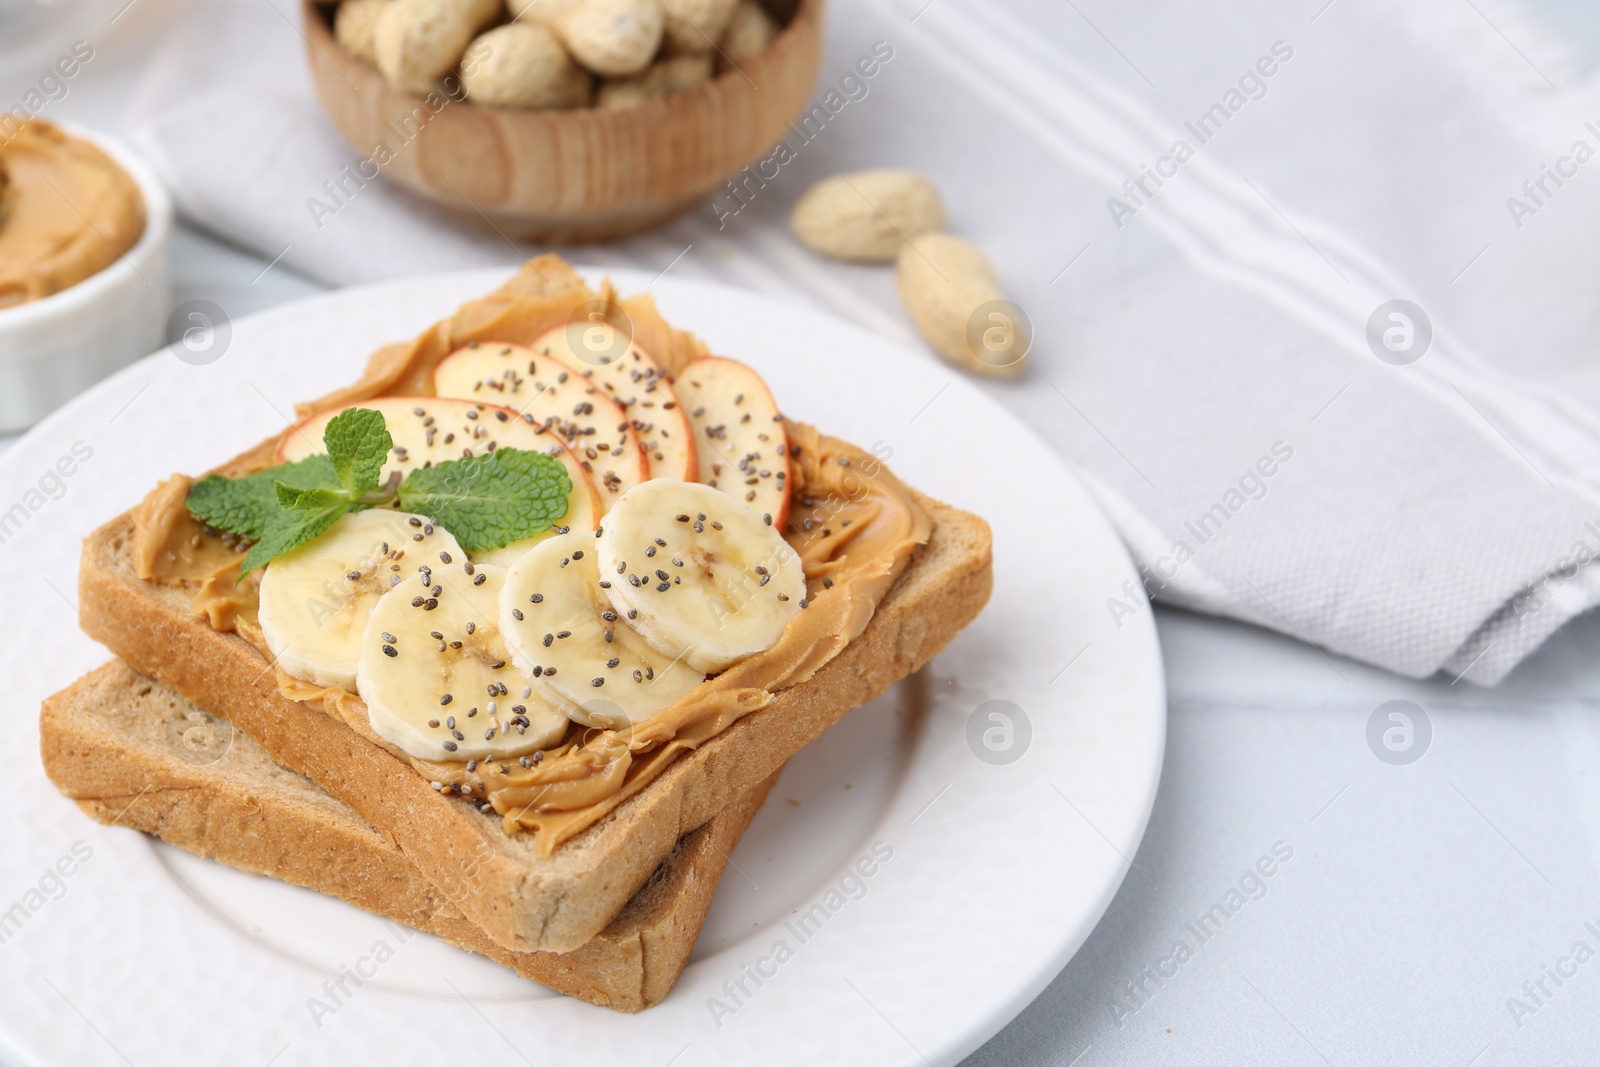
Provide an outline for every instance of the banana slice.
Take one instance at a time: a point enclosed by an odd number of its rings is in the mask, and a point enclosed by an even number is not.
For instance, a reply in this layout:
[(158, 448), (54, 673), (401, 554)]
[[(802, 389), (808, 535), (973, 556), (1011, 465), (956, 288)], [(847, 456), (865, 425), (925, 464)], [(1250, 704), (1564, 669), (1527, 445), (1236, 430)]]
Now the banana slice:
[(434, 371), (435, 387), (440, 396), (490, 402), (508, 407), (557, 434), (592, 476), (605, 506), (631, 486), (649, 478), (649, 462), (622, 409), (577, 369), (558, 359), (519, 344), (473, 342), (447, 356)]
[(556, 528), (501, 548), (473, 555), (474, 562), (506, 566), (529, 548), (564, 528), (593, 531), (602, 512), (600, 496), (578, 459), (545, 427), (508, 409), (477, 402), (436, 397), (383, 397), (321, 412), (288, 429), (275, 454), (279, 463), (324, 452), (323, 435), (327, 423), (348, 406), (374, 409), (383, 414), (394, 445), (381, 476), (398, 471), (402, 477), (413, 469), (505, 447), (546, 452), (562, 462), (572, 482), (567, 510)]
[(415, 758), (430, 760), (465, 760), (514, 757), (554, 745), (564, 736), (569, 721), (542, 699), (507, 651), (496, 620), (506, 572), (495, 566), (475, 566), (453, 552), (437, 552), (431, 569), (419, 570), (384, 594), (373, 609), (361, 643), (355, 688), (367, 706), (373, 731)]
[(531, 346), (535, 352), (550, 355), (574, 368), (604, 390), (626, 414), (649, 460), (649, 476), (697, 481), (698, 471), (694, 434), (668, 376), (652, 356), (606, 321), (585, 321), (554, 328), (537, 338)]
[(278, 665), (293, 676), (320, 685), (355, 690), (360, 641), (374, 606), (391, 587), (417, 572), (417, 567), (434, 561), (441, 550), (459, 558), (462, 554), (453, 536), (421, 517), (387, 509), (373, 509), (346, 514), (320, 537), (269, 564), (261, 577), (259, 619), (264, 637)]
[(600, 575), (610, 580), (609, 600), (659, 653), (681, 658), (695, 670), (714, 673), (774, 644), (791, 618), (805, 605), (806, 588), (801, 559), (773, 527), (732, 496), (703, 484), (654, 480), (629, 490), (611, 509), (596, 537)]
[(703, 357), (690, 361), (676, 378), (675, 387), (696, 434), (698, 481), (720, 489), (744, 502), (754, 513), (769, 520), (774, 529), (783, 530), (789, 509), (792, 457), (782, 416), (765, 381), (749, 366), (723, 357)]
[(529, 551), (509, 569), (500, 604), (500, 626), (521, 670), (531, 673), (535, 687), (576, 722), (600, 729), (618, 728), (643, 720), (670, 706), (702, 682), (703, 674), (650, 647), (607, 600), (604, 580), (596, 566), (595, 537), (575, 534), (549, 540)]

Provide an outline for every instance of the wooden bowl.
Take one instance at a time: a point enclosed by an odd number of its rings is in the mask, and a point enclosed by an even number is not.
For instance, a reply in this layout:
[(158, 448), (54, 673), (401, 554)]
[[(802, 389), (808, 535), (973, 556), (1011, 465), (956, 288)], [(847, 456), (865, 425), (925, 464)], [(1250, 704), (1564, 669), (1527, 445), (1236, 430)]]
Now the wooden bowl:
[(422, 98), (391, 88), (375, 70), (344, 51), (335, 41), (328, 20), (332, 9), (301, 0), (311, 76), (324, 111), (354, 150), (389, 178), (478, 226), (489, 225), (509, 236), (545, 242), (596, 242), (648, 229), (682, 213), (744, 167), (769, 153), (804, 107), (816, 84), (821, 57), (824, 0), (799, 0), (780, 35), (758, 58), (682, 94), (621, 109), (535, 110), (495, 109), (432, 97), (433, 110)]

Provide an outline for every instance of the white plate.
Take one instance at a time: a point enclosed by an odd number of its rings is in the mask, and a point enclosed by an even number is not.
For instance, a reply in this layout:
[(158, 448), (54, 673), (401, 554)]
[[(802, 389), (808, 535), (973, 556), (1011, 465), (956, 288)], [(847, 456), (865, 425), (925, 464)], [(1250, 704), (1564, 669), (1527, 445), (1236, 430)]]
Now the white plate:
[[(196, 367), (162, 351), (101, 384), (45, 421), (0, 460), (0, 674), (8, 685), (0, 804), (0, 1026), (2, 1058), (13, 1064), (211, 1064), (433, 1062), (632, 1064), (952, 1064), (1023, 1009), (1083, 943), (1121, 882), (1147, 822), (1161, 767), (1165, 721), (1162, 664), (1148, 607), (1115, 623), (1106, 603), (1139, 580), (1117, 539), (1080, 484), (1040, 440), (969, 383), (926, 357), (804, 310), (702, 283), (662, 280), (654, 288), (665, 314), (765, 374), (786, 413), (883, 453), (911, 485), (984, 516), (994, 526), (995, 592), (984, 614), (918, 676), (848, 718), (795, 758), (733, 857), (692, 964), (664, 1004), (632, 1018), (557, 996), (423, 935), (403, 939), (375, 918), (321, 896), (222, 868), (123, 830), (100, 828), (52, 790), (38, 762), (38, 702), (107, 657), (75, 624), (78, 541), (173, 471), (200, 471), (283, 427), (293, 403), (353, 379), (376, 344), (406, 336), (502, 281), (502, 274), (477, 272), (342, 291), (235, 322), (230, 348), (214, 363)], [(994, 699), (1024, 708), (1032, 739), (1009, 765), (980, 761), (968, 739), (976, 709)], [(313, 1015), (313, 1000), (384, 940), (395, 955), (330, 1014)], [(45, 874), (75, 847), (90, 856), (67, 879)], [(47, 473), (74, 448), (93, 454), (66, 476)], [(891, 856), (863, 880), (849, 871), (874, 850)], [(798, 935), (790, 924), (819, 902), (827, 915)], [(617, 272), (624, 293), (647, 286), (645, 275)], [(758, 986), (746, 967), (771, 973)]]

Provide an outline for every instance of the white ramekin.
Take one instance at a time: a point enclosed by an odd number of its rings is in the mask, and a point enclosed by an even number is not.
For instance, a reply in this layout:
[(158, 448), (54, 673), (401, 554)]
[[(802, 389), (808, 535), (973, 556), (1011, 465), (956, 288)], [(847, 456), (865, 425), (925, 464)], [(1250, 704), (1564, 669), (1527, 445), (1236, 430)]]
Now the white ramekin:
[(159, 180), (137, 157), (111, 138), (67, 123), (56, 123), (65, 133), (85, 139), (100, 148), (131, 176), (143, 196), (146, 218), (145, 230), (136, 245), (108, 267), (67, 289), (38, 301), (0, 310), (0, 433), (24, 429), (94, 382), (164, 345), (169, 305), (168, 249), (173, 217), (171, 199)]

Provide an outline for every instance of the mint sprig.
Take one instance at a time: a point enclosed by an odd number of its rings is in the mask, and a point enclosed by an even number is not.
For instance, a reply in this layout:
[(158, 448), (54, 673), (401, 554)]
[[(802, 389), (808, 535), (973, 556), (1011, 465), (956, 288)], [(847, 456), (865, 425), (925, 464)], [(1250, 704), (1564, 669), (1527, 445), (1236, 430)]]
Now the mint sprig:
[(348, 492), (362, 494), (377, 488), (382, 470), (393, 443), (381, 412), (369, 409), (352, 408), (342, 412), (330, 421), (324, 431), (324, 443), (339, 483)]
[(519, 541), (550, 528), (565, 514), (572, 483), (563, 465), (545, 453), (511, 449), (498, 450), (411, 471), (398, 490), (402, 508), (429, 516), (452, 534), (465, 552), (486, 551)]
[[(250, 549), (241, 564), (240, 579), (252, 570), (263, 567), (272, 560), (289, 553), (321, 535), (351, 509), (348, 503), (341, 501), (305, 510), (285, 510), (267, 529), (261, 538)], [(328, 490), (313, 490), (310, 492), (332, 492)]]
[(238, 478), (227, 478), (213, 474), (194, 482), (187, 499), (188, 508), (201, 522), (213, 528), (232, 532), (250, 540), (260, 540), (280, 511), (276, 488), (280, 484), (295, 488), (338, 487), (339, 480), (328, 454), (319, 454), (300, 461), (287, 463)]
[(502, 449), (416, 469), (401, 483), (397, 472), (381, 483), (383, 469), (394, 443), (380, 412), (352, 407), (331, 419), (323, 432), (326, 453), (233, 479), (210, 474), (193, 485), (186, 502), (200, 522), (254, 542), (241, 564), (240, 577), (314, 540), (350, 511), (395, 503), (403, 510), (425, 515), (454, 535), (465, 551), (484, 551), (520, 541), (552, 527), (565, 513), (573, 482), (560, 461), (542, 452)]

